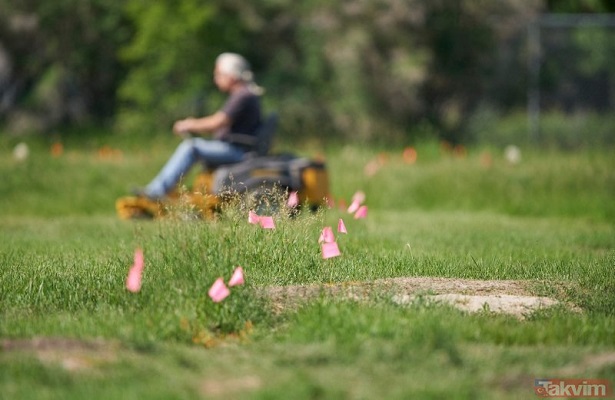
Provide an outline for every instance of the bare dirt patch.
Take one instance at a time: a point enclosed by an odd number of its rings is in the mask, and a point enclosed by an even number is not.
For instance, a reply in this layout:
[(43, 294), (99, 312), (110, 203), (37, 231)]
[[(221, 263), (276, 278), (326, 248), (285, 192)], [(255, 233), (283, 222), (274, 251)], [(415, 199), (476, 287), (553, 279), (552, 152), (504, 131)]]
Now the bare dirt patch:
[(111, 363), (116, 361), (119, 344), (111, 342), (99, 340), (94, 340), (88, 341), (66, 338), (62, 338), (40, 337), (41, 338), (23, 339), (5, 339), (0, 342), (0, 348), (1, 352), (11, 353), (22, 352), (34, 354), (41, 362), (48, 363), (57, 364), (66, 370), (71, 371), (79, 371), (90, 370), (103, 364)]
[(201, 389), (204, 395), (209, 397), (213, 396), (218, 397), (229, 397), (233, 398), (240, 393), (247, 391), (253, 391), (259, 389), (264, 385), (261, 379), (255, 376), (244, 376), (244, 377), (217, 379), (207, 379), (202, 385)]
[(532, 295), (529, 281), (509, 280), (479, 280), (421, 277), (402, 277), (400, 278), (381, 279), (371, 282), (349, 282), (333, 284), (311, 285), (299, 285), (268, 287), (264, 291), (272, 301), (274, 309), (279, 312), (323, 296), (329, 296), (351, 300), (366, 301), (371, 298), (384, 296), (399, 304), (410, 304), (418, 298), (425, 300), (448, 304), (465, 311), (471, 312), (488, 310), (494, 312), (514, 315), (521, 318), (525, 315), (539, 309), (561, 304), (558, 300), (552, 298)]
[(568, 365), (556, 371), (555, 376), (572, 376), (581, 375), (589, 370), (594, 371), (598, 371), (608, 367), (615, 366), (615, 352), (607, 352), (609, 353), (595, 354), (586, 356), (580, 363)]

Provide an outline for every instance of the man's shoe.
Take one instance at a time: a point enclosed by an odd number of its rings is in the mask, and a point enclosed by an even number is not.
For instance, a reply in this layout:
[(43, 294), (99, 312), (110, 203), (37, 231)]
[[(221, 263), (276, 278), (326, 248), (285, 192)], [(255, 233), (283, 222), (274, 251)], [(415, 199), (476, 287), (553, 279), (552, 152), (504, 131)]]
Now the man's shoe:
[(161, 199), (148, 195), (145, 189), (140, 187), (136, 187), (131, 189), (131, 194), (137, 197), (139, 197), (147, 199), (153, 201), (157, 201)]

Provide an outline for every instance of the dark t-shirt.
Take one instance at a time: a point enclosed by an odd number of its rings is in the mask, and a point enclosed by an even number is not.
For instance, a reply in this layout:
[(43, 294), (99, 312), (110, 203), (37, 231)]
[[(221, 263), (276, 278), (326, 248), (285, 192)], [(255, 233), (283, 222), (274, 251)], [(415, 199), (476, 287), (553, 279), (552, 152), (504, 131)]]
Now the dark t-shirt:
[(261, 123), (261, 113), (260, 100), (259, 96), (253, 93), (247, 88), (243, 88), (231, 94), (222, 108), (221, 111), (225, 113), (232, 121), (230, 126), (219, 130), (215, 133), (214, 138), (220, 140), (224, 140), (226, 135), (231, 133), (236, 134), (245, 134), (252, 135), (256, 133), (257, 129)]

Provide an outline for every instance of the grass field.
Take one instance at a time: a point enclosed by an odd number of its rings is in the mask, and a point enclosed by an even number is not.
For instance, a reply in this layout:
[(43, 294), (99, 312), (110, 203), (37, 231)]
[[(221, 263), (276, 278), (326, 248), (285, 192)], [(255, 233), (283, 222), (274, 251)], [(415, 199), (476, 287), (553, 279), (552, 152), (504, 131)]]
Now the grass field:
[[(334, 199), (348, 202), (355, 191), (364, 190), (370, 214), (359, 221), (338, 207), (292, 218), (275, 214), (276, 230), (264, 230), (247, 223), (247, 210), (238, 205), (230, 208), (215, 221), (119, 221), (113, 203), (133, 185), (146, 183), (164, 161), (176, 143), (159, 138), (141, 149), (123, 137), (65, 141), (63, 151), (50, 154), (51, 142), (31, 139), (29, 157), (20, 163), (11, 156), (16, 140), (0, 140), (0, 369), (0, 398), (124, 399), (215, 398), (302, 399), (533, 399), (535, 378), (601, 378), (615, 383), (615, 161), (612, 148), (571, 152), (524, 150), (520, 164), (507, 163), (500, 148), (472, 148), (462, 152), (445, 151), (436, 143), (418, 144), (416, 164), (404, 163), (401, 149), (367, 149), (352, 145), (325, 150)], [(325, 288), (366, 285), (379, 279), (421, 277), (521, 282), (528, 294), (559, 300), (560, 305), (526, 314), (521, 318), (488, 310), (472, 314), (428, 299), (436, 290), (424, 290), (409, 304), (399, 304), (386, 286), (375, 286), (361, 299), (327, 295)], [(237, 264), (245, 269), (246, 284), (232, 289), (231, 295), (221, 303), (212, 303), (206, 292), (219, 275), (227, 279)], [(322, 260), (317, 238), (325, 225), (335, 227), (339, 218), (344, 219), (349, 234), (336, 234), (342, 256)], [(324, 288), (319, 296), (299, 299), (298, 304), (274, 304), (267, 290), (288, 286)], [(124, 286), (136, 247), (144, 248), (145, 267), (141, 292), (129, 293)], [(369, 177), (363, 171), (370, 162), (377, 166)]]

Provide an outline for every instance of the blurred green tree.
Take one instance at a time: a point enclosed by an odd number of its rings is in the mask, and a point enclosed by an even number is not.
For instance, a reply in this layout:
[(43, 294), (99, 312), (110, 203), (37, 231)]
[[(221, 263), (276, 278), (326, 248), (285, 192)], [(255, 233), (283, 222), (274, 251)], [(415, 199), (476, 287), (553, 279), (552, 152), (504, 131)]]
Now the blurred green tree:
[(175, 118), (202, 112), (204, 108), (217, 99), (212, 82), (213, 62), (218, 53), (236, 48), (243, 42), (242, 28), (224, 8), (221, 1), (214, 1), (206, 4), (197, 0), (162, 0), (154, 3), (138, 0), (126, 1), (123, 11), (135, 27), (135, 34), (119, 53), (121, 60), (129, 67), (129, 72), (119, 89), (119, 97), (122, 102), (122, 108), (117, 121), (122, 129), (159, 129), (168, 127)]
[(115, 91), (126, 70), (116, 56), (119, 46), (131, 36), (131, 26), (123, 17), (119, 3), (102, 0), (77, 1), (73, 0), (40, 1), (26, 0), (15, 2), (1, 0), (0, 5), (0, 48), (4, 49), (4, 59), (8, 66), (4, 85), (0, 85), (0, 96), (3, 106), (0, 110), (0, 116), (9, 120), (16, 115), (26, 115), (39, 122), (35, 124), (41, 131), (63, 124), (73, 124), (93, 117), (101, 119), (113, 117), (115, 110)]
[[(0, 119), (12, 126), (23, 112), (42, 120), (38, 130), (91, 118), (95, 121), (113, 120), (122, 131), (144, 130), (167, 131), (175, 118), (209, 112), (223, 101), (210, 79), (214, 60), (221, 51), (241, 52), (252, 62), (256, 77), (269, 93), (265, 98), (266, 107), (280, 112), (283, 134), (293, 137), (315, 137), (357, 140), (408, 141), (420, 125), (448, 140), (461, 143), (467, 139), (466, 122), (482, 103), (505, 110), (524, 107), (526, 100), (526, 23), (540, 12), (613, 12), (613, 4), (607, 0), (558, 1), (550, 0), (347, 0), (326, 1), (258, 0), (250, 3), (237, 0), (174, 0), (109, 2), (105, 0), (23, 0), (19, 2), (0, 0)], [(591, 74), (606, 62), (613, 66), (610, 39), (585, 35), (577, 39), (584, 74)]]

